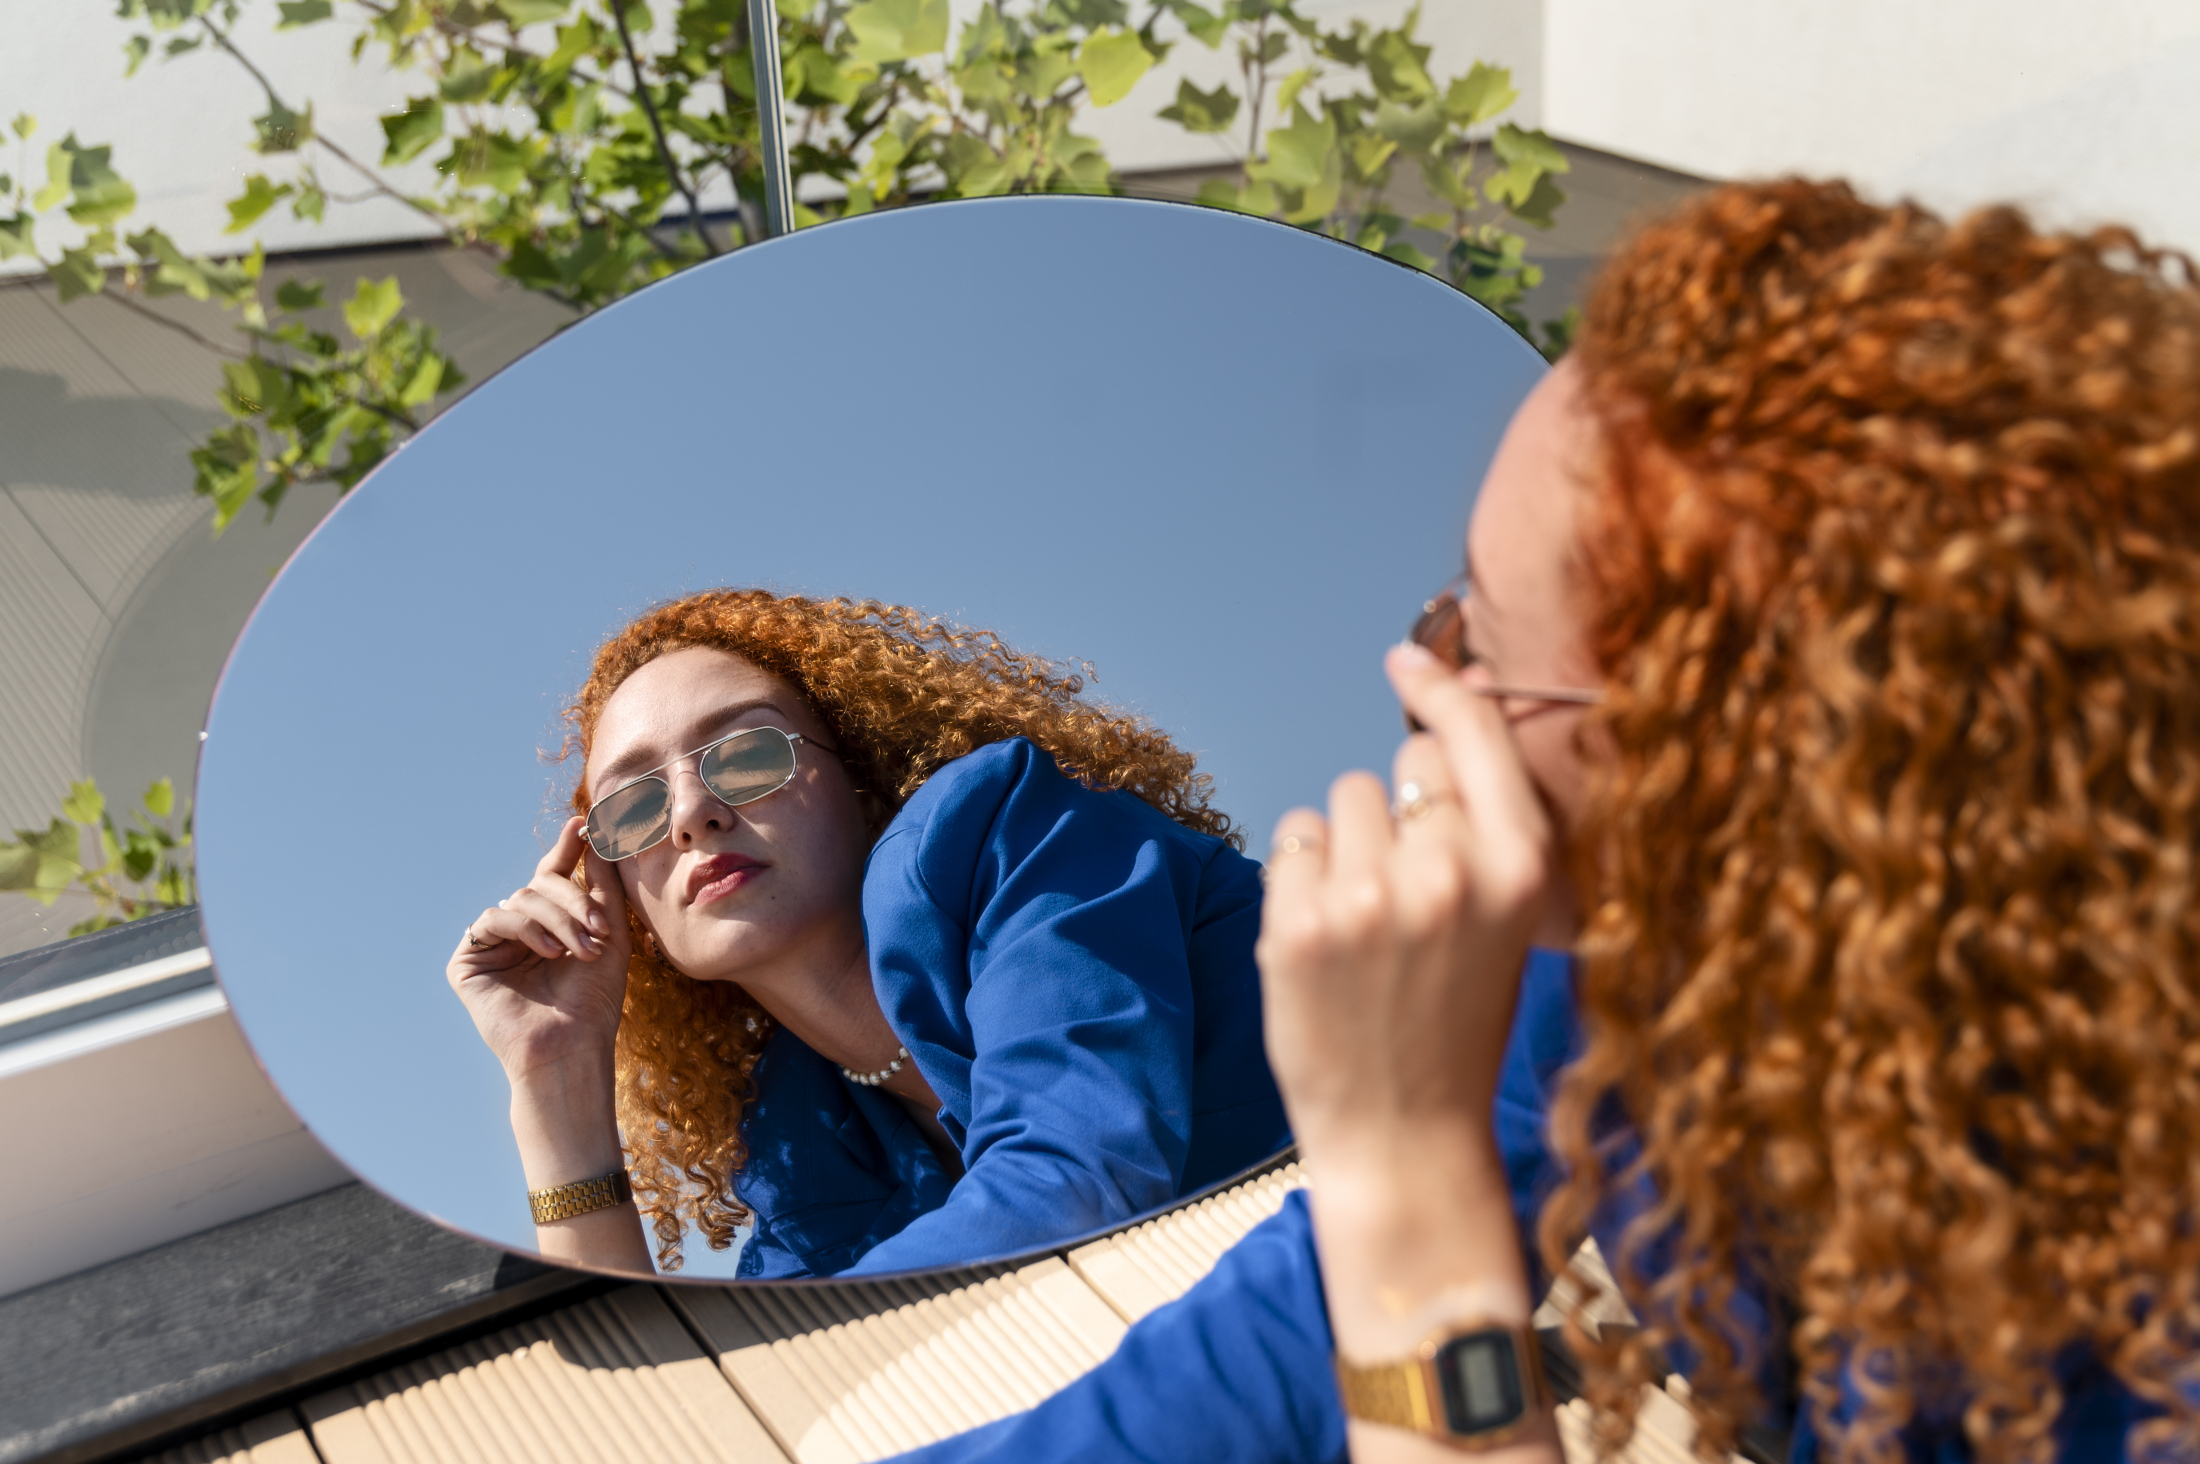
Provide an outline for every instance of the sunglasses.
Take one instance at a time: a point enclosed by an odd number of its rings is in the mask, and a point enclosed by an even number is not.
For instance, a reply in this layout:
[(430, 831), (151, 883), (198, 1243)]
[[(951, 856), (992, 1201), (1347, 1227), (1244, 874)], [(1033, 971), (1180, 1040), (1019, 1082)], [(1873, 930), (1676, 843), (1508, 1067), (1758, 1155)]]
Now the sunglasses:
[[(1480, 660), (1467, 645), (1464, 601), (1469, 589), (1466, 577), (1460, 575), (1425, 602), (1407, 637), (1457, 672)], [(1497, 684), (1470, 686), (1473, 693), (1489, 698), (1592, 706), (1603, 701), (1603, 692), (1598, 689)], [(1408, 714), (1408, 729), (1417, 732), (1427, 730)]]
[(657, 775), (690, 757), (698, 757), (698, 774), (707, 790), (729, 808), (753, 803), (789, 785), (797, 771), (796, 744), (806, 742), (833, 756), (840, 755), (803, 736), (768, 726), (742, 730), (676, 758), (624, 784), (590, 806), (584, 835), (600, 857), (613, 863), (642, 853), (666, 838), (671, 826), (672, 790), (670, 780)]

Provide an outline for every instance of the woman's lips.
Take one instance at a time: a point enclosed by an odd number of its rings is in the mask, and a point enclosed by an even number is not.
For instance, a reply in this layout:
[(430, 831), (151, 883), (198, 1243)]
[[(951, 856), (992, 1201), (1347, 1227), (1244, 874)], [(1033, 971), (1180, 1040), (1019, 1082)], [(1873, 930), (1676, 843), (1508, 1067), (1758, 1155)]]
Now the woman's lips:
[(748, 856), (730, 853), (713, 856), (695, 866), (689, 877), (688, 886), (690, 905), (698, 905), (724, 898), (750, 882), (767, 865)]

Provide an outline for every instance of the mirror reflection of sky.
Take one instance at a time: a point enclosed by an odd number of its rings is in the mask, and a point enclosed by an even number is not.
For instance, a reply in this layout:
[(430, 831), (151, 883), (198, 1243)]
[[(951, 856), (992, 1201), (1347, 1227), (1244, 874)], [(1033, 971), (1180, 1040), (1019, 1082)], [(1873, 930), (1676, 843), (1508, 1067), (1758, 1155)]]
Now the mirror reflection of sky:
[[(1456, 572), (1469, 501), (1512, 409), (1544, 369), (1534, 351), (1484, 309), (1430, 278), (1303, 232), (1219, 212), (1129, 200), (999, 199), (878, 214), (758, 246), (667, 280), (578, 324), (481, 386), (354, 491), (285, 568), (242, 635), (220, 686), (199, 771), (199, 855), (207, 925), (223, 984), (258, 1057), (313, 1134), (371, 1184), (440, 1220), (509, 1247), (533, 1246), (503, 1077), (443, 977), (466, 921), (529, 878), (573, 773), (545, 761), (596, 645), (651, 603), (721, 584), (889, 600), (997, 631), (1017, 649), (1093, 663), (1091, 696), (1147, 714), (1197, 755), (1258, 855), (1277, 817), (1354, 766), (1387, 771), (1401, 725), (1378, 664), (1431, 591)], [(725, 1275), (734, 1259), (690, 1238), (685, 1276)]]

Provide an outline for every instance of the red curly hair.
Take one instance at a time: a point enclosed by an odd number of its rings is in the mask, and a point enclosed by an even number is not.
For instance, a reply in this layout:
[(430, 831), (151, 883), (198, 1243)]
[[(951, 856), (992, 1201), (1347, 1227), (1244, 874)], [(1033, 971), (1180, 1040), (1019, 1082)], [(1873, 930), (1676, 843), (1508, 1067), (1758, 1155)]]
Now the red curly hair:
[[(1615, 1261), (1645, 1330), (1601, 1343), (1576, 1326), (1607, 1446), (1627, 1436), (1634, 1386), (1657, 1376), (1659, 1344), (1687, 1344), (1706, 1452), (1726, 1449), (1755, 1409), (1760, 1346), (1727, 1321), (1738, 1276), (1755, 1275), (1780, 1297), (1805, 1394), (1840, 1458), (1896, 1459), (1905, 1422), (1954, 1409), (1981, 1459), (2046, 1461), (2062, 1399), (2052, 1364), (2080, 1346), (2166, 1415), (2132, 1432), (2133, 1457), (2193, 1455), (2200, 1398), (2200, 915), (2193, 870), (2200, 825), (2200, 301), (2191, 264), (2118, 230), (2046, 234), (2004, 207), (1948, 223), (1913, 205), (1871, 206), (1842, 185), (1788, 180), (1714, 190), (1633, 237), (1598, 277), (1574, 351), (1606, 460), (1587, 492), (1579, 566), (1608, 697), (1585, 731), (1613, 748), (1575, 842), (1586, 919), (1577, 977), (1585, 1046), (1553, 1105), (1553, 1139), (1570, 1175), (1542, 1213), (1540, 1250), (1555, 1272), (1618, 1189), (1646, 1179), (1658, 1198)], [(1607, 1173), (1595, 1118), (1616, 1097), (1640, 1141), (1639, 1162)]]
[[(652, 609), (605, 642), (566, 717), (570, 728), (564, 755), (585, 758), (607, 699), (640, 667), (673, 650), (706, 646), (734, 654), (791, 685), (820, 717), (855, 782), (874, 836), (939, 767), (985, 745), (1023, 735), (1047, 752), (1064, 772), (1092, 786), (1129, 791), (1187, 827), (1242, 847), (1243, 837), (1211, 802), (1211, 780), (1167, 735), (1145, 720), (1086, 700), (1084, 675), (1011, 650), (990, 632), (961, 628), (901, 606), (726, 588), (700, 593)], [(733, 1195), (732, 1178), (747, 1157), (739, 1127), (771, 1019), (736, 982), (691, 980), (668, 965), (633, 913), (634, 944), (616, 1047), (617, 1113), (638, 1204), (651, 1219), (660, 1267), (678, 1269), (684, 1225), (692, 1222), (713, 1249), (727, 1249), (747, 1213)], [(585, 814), (593, 798), (584, 775), (572, 794), (574, 811)]]

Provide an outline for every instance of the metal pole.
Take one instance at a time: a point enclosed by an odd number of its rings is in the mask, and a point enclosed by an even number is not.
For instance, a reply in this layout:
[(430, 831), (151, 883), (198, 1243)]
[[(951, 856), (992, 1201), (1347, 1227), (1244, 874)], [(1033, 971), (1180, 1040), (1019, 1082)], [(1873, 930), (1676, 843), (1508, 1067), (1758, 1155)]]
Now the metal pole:
[(781, 62), (775, 0), (747, 0), (764, 177), (765, 236), (774, 237), (792, 232), (793, 210), (784, 125)]

